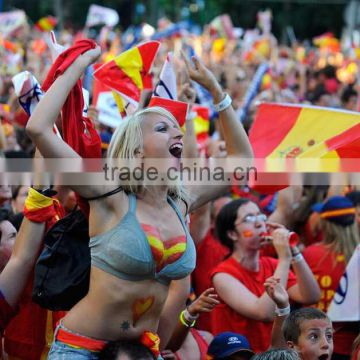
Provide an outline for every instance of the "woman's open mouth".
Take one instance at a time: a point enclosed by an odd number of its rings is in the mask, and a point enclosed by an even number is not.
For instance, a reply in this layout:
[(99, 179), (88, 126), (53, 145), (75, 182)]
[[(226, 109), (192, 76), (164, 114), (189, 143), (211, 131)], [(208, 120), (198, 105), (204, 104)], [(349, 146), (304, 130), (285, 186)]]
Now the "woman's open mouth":
[(319, 356), (318, 359), (321, 360), (328, 360), (329, 359), (329, 355), (327, 354), (323, 354)]
[(177, 158), (181, 158), (181, 156), (183, 148), (183, 144), (181, 143), (176, 143), (172, 145), (171, 145), (169, 149), (169, 151), (171, 154), (173, 156)]

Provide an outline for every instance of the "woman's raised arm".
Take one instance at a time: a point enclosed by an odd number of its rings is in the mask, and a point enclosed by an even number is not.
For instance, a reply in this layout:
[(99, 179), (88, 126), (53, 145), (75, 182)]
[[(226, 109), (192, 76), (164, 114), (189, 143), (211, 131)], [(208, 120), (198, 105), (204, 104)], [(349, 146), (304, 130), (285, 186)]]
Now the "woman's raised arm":
[[(41, 153), (44, 158), (80, 158), (80, 156), (66, 143), (53, 132), (53, 127), (58, 116), (71, 90), (82, 75), (86, 68), (100, 56), (100, 47), (88, 51), (78, 57), (61, 76), (58, 77), (49, 89), (36, 107), (27, 124), (26, 129), (27, 133)], [(80, 195), (84, 197), (89, 197), (104, 193), (104, 187), (96, 186), (71, 186), (72, 190), (76, 191)]]
[[(219, 105), (220, 103), (224, 105), (224, 109), (219, 109), (219, 119), (221, 128), (222, 128), (226, 144), (227, 156), (242, 159), (249, 159), (253, 158), (253, 152), (248, 137), (233, 108), (231, 105), (231, 100), (223, 91), (220, 85), (210, 70), (206, 68), (204, 64), (196, 57), (192, 57), (193, 65), (183, 56), (190, 78), (198, 83), (210, 92), (213, 98), (214, 103)], [(225, 179), (217, 184), (205, 186), (194, 186), (190, 187), (191, 198), (194, 199), (191, 204), (191, 211), (203, 204), (222, 195), (224, 193), (228, 192), (232, 181), (232, 177), (225, 176)]]
[(67, 98), (69, 93), (83, 73), (88, 65), (94, 62), (100, 55), (100, 47), (88, 51), (78, 57), (63, 75), (59, 76), (36, 107), (27, 124), (26, 131), (37, 147), (44, 158), (68, 158), (79, 157), (79, 155), (53, 132), (53, 127), (58, 116)]

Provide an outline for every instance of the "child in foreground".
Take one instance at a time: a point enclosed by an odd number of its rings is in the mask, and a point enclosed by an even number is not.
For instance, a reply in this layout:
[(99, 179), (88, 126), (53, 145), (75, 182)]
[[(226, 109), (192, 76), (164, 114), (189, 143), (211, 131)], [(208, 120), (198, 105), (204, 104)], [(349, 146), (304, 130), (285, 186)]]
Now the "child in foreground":
[[(272, 333), (272, 346), (278, 348), (285, 346), (298, 352), (299, 355), (302, 360), (330, 360), (332, 356), (334, 347), (333, 338), (333, 329), (331, 321), (325, 313), (315, 308), (301, 308), (290, 313), (290, 306), (286, 295), (286, 291), (276, 278), (270, 277), (264, 284), (268, 295), (276, 303), (276, 315)], [(280, 340), (278, 334), (281, 332), (274, 330), (279, 328), (282, 327), (282, 332), (283, 338)]]

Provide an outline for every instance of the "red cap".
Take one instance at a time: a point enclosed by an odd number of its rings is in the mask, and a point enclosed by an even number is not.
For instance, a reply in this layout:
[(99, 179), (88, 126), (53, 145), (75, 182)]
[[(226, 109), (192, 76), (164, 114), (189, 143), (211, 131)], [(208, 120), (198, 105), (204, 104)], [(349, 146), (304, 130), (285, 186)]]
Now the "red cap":
[(172, 116), (176, 119), (180, 126), (181, 128), (184, 124), (186, 119), (188, 108), (188, 104), (184, 102), (177, 101), (169, 99), (153, 96), (150, 101), (148, 108), (153, 107), (160, 107), (166, 110), (171, 113)]

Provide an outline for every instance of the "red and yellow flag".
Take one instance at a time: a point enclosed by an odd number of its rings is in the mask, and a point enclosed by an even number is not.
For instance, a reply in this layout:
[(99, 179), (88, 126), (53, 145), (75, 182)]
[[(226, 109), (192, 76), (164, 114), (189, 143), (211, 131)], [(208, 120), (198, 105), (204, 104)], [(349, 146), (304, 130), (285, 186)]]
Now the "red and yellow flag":
[(137, 106), (140, 99), (141, 91), (145, 88), (152, 88), (151, 77), (149, 72), (160, 45), (160, 43), (156, 41), (150, 41), (130, 49), (114, 58), (114, 59), (100, 67), (99, 69), (94, 72), (94, 77), (99, 81), (118, 93), (127, 101)]
[(193, 105), (192, 109), (196, 114), (196, 116), (193, 121), (194, 121), (194, 127), (197, 140), (198, 143), (200, 147), (203, 146), (204, 142), (208, 139), (209, 135), (210, 122), (209, 121), (209, 108), (205, 106), (195, 105)]
[(360, 158), (360, 113), (318, 107), (274, 104), (260, 104), (253, 126), (250, 133), (250, 139), (256, 158), (277, 159), (301, 158), (324, 159), (329, 159)]
[(324, 34), (313, 38), (313, 43), (321, 49), (330, 50), (328, 51), (335, 52), (339, 52), (340, 50), (340, 43), (338, 39), (334, 37), (334, 35), (330, 32), (328, 32)]
[(35, 25), (35, 28), (40, 31), (43, 32), (49, 32), (54, 29), (57, 24), (57, 20), (55, 17), (51, 16), (41, 18)]

